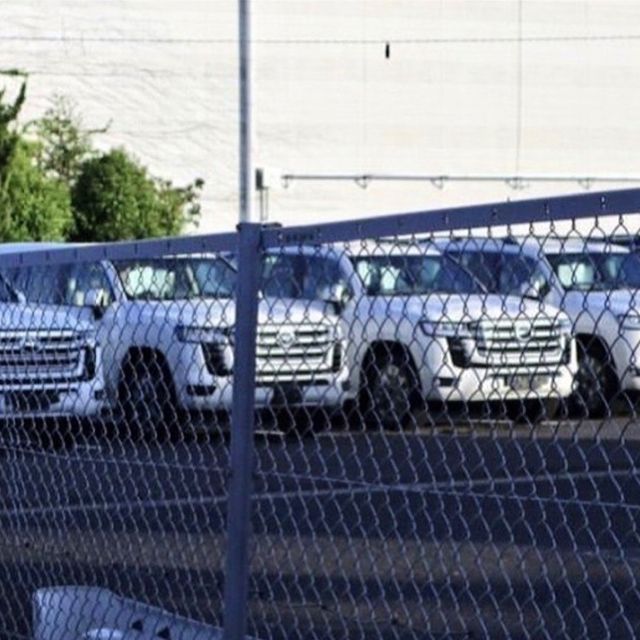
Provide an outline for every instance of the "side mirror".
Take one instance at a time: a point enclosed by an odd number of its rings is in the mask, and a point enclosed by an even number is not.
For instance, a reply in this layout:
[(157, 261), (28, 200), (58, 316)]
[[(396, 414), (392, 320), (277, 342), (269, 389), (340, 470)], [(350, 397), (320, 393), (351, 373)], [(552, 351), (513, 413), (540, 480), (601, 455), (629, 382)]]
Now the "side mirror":
[(543, 282), (539, 280), (535, 280), (537, 281), (523, 283), (521, 287), (520, 294), (523, 297), (538, 300), (542, 300), (549, 292), (549, 286), (547, 282)]
[(339, 311), (343, 309), (349, 301), (351, 297), (351, 295), (347, 287), (343, 284), (332, 284), (323, 300), (325, 302), (331, 304)]
[(84, 306), (92, 309), (96, 318), (98, 318), (102, 316), (106, 307), (108, 306), (108, 296), (105, 289), (100, 288), (98, 289), (90, 289), (85, 292), (84, 301)]

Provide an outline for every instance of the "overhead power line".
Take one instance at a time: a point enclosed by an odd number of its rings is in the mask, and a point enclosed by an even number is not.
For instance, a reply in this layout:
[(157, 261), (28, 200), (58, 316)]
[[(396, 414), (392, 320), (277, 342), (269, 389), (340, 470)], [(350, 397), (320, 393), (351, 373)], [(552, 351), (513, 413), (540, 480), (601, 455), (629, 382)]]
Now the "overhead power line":
[[(353, 45), (357, 46), (378, 45), (406, 45), (493, 44), (538, 43), (594, 42), (640, 41), (640, 34), (631, 33), (625, 34), (534, 36), (486, 36), (438, 38), (390, 38), (368, 39), (333, 38), (286, 39), (278, 38), (259, 38), (251, 40), (254, 44), (263, 45)], [(0, 35), (0, 41), (13, 42), (52, 42), (75, 43), (154, 44), (179, 45), (215, 44), (238, 45), (238, 40), (234, 38), (196, 38), (166, 37), (78, 36), (56, 35)]]

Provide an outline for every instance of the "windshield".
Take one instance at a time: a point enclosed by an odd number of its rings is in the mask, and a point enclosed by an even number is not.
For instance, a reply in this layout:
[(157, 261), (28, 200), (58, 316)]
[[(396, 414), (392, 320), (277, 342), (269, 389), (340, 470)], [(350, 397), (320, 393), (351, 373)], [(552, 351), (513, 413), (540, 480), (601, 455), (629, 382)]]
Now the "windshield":
[(548, 258), (563, 287), (568, 290), (591, 291), (602, 291), (620, 289), (640, 289), (640, 257), (632, 253), (595, 253), (565, 254), (548, 255)]
[(330, 298), (332, 288), (341, 285), (348, 289), (348, 285), (336, 260), (328, 256), (280, 253), (265, 254), (263, 265), (261, 289), (262, 294), (266, 297), (303, 299), (308, 300), (326, 300)]
[(447, 252), (454, 260), (462, 265), (478, 279), (490, 293), (505, 295), (525, 295), (530, 291), (537, 291), (543, 293), (548, 286), (547, 278), (538, 260), (520, 253), (501, 253), (489, 251), (458, 250)]
[(234, 294), (236, 279), (236, 272), (225, 260), (214, 258), (163, 258), (159, 259), (119, 261), (114, 264), (126, 295), (130, 300), (147, 300), (156, 301), (179, 300), (198, 298), (231, 298)]
[(410, 255), (362, 256), (352, 258), (356, 270), (363, 282), (368, 296), (400, 296), (423, 295), (436, 293), (455, 294), (475, 294), (484, 292), (482, 285), (464, 268), (445, 255)]
[(103, 292), (104, 300), (108, 303), (111, 299), (111, 293), (109, 281), (100, 262), (79, 264), (41, 265), (8, 268), (4, 273), (9, 281), (15, 286), (17, 290), (23, 293), (28, 301), (40, 304), (80, 306), (84, 306), (86, 293), (91, 290), (98, 290)]

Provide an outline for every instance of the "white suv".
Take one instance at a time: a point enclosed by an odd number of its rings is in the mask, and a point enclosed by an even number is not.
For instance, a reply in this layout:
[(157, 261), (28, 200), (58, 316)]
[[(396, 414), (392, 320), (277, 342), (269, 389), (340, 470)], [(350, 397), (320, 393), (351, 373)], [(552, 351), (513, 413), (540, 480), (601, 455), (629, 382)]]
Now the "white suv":
[(92, 324), (84, 321), (54, 305), (35, 305), (26, 303), (24, 297), (0, 278), (0, 417), (13, 419), (17, 418), (58, 417), (97, 417), (105, 407), (105, 391), (102, 363), (102, 351)]
[(297, 274), (297, 290), (292, 290), (290, 277), (285, 279), (287, 296), (323, 304), (325, 311), (339, 318), (346, 341), (351, 390), (355, 391), (364, 412), (386, 427), (397, 426), (406, 420), (415, 401), (510, 402), (520, 405), (524, 402), (532, 412), (551, 414), (558, 401), (571, 393), (577, 365), (575, 344), (571, 337), (569, 319), (555, 307), (519, 297), (488, 294), (474, 277), (437, 249), (414, 244), (382, 243), (367, 245), (357, 242), (350, 249), (333, 246), (305, 246), (270, 250), (266, 256), (265, 286), (272, 299), (283, 294), (276, 285), (269, 285), (270, 273), (281, 271)]
[[(199, 413), (230, 410), (232, 401), (234, 325), (235, 315), (234, 293), (236, 273), (226, 260), (210, 256), (178, 256), (144, 260), (105, 261), (83, 264), (10, 269), (9, 277), (32, 301), (69, 305), (79, 317), (92, 322), (103, 345), (106, 380), (110, 398), (128, 418), (127, 422), (147, 435), (162, 436), (161, 425), (177, 425), (176, 412), (182, 410)], [(265, 299), (260, 302), (258, 334), (256, 406), (310, 406), (341, 407), (347, 380), (342, 337), (336, 321), (321, 311), (295, 301), (276, 301)]]
[(492, 290), (501, 292), (518, 291), (559, 307), (570, 317), (578, 347), (579, 371), (577, 376), (576, 403), (592, 417), (603, 416), (611, 411), (611, 403), (619, 391), (640, 391), (640, 300), (637, 292), (640, 287), (640, 258), (623, 247), (603, 242), (578, 239), (533, 239), (499, 241), (479, 238), (451, 244), (449, 249)]

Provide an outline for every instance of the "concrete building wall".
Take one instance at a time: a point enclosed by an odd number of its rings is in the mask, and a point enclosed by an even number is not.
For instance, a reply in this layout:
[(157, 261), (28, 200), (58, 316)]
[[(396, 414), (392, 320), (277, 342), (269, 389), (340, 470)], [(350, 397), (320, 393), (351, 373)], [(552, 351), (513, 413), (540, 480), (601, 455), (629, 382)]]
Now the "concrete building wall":
[[(630, 0), (493, 0), (254, 0), (255, 163), (283, 173), (346, 173), (640, 176), (640, 88), (640, 3)], [(125, 145), (156, 173), (181, 183), (202, 176), (206, 182), (202, 231), (230, 228), (237, 214), (237, 173), (236, 0), (5, 0), (0, 7), (0, 56), (2, 68), (18, 67), (31, 73), (26, 119), (42, 114), (54, 92), (73, 96), (89, 127), (113, 121), (100, 145)], [(517, 191), (502, 183), (445, 183), (441, 190), (429, 183), (370, 183), (366, 189), (352, 183), (292, 183), (286, 189), (279, 180), (270, 193), (270, 219), (301, 222), (580, 190), (579, 185), (533, 185)]]

